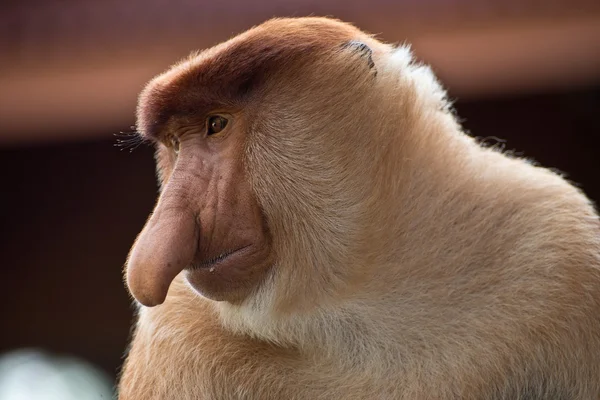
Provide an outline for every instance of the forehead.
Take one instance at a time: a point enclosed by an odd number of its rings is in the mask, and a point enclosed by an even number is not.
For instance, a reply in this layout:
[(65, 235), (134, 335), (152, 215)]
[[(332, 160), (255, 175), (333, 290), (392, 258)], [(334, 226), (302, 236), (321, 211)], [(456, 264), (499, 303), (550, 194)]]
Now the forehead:
[(254, 92), (260, 89), (263, 83), (276, 73), (297, 68), (336, 49), (345, 42), (356, 38), (363, 34), (352, 26), (333, 20), (318, 18), (273, 20), (261, 25), (203, 52), (189, 57), (151, 81), (141, 94), (138, 105), (138, 130), (143, 134), (152, 136), (172, 116), (201, 115), (217, 108), (242, 107)]

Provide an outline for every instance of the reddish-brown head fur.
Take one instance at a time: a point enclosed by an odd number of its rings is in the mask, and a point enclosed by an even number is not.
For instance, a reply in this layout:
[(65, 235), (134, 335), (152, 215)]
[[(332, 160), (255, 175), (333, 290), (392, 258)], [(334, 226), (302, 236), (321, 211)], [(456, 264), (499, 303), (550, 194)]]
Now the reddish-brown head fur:
[(242, 107), (247, 105), (253, 93), (260, 90), (263, 85), (278, 73), (300, 68), (332, 53), (349, 41), (365, 35), (348, 25), (331, 20), (315, 18), (308, 21), (273, 20), (206, 51), (192, 55), (164, 74), (159, 76), (150, 82), (140, 97), (138, 112), (138, 129), (144, 135), (156, 136), (168, 118), (195, 115), (204, 116), (207, 112), (223, 107)]

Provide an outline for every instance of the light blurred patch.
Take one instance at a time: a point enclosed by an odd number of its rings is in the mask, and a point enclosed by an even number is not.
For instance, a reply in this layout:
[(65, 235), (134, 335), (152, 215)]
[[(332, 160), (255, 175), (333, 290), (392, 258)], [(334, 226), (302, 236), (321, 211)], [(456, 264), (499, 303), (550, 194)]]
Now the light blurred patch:
[(5, 400), (106, 400), (113, 399), (112, 383), (108, 376), (97, 368), (90, 364), (77, 358), (65, 356), (58, 356), (34, 349), (22, 349), (0, 355), (0, 399)]

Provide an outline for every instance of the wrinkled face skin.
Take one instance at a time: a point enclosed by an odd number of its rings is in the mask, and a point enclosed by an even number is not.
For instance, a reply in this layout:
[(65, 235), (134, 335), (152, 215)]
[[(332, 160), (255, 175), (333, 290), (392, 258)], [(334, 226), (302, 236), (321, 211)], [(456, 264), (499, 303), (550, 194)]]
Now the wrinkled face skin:
[(161, 126), (160, 133), (154, 138), (157, 148), (157, 158), (163, 189), (153, 212), (131, 250), (127, 268), (127, 283), (134, 297), (145, 306), (153, 306), (164, 302), (171, 281), (183, 270), (186, 281), (199, 293), (213, 300), (235, 302), (243, 300), (265, 275), (271, 263), (270, 238), (263, 216), (246, 178), (243, 156), (245, 133), (244, 121), (240, 113), (219, 110), (219, 112), (207, 112), (206, 116), (171, 118)]

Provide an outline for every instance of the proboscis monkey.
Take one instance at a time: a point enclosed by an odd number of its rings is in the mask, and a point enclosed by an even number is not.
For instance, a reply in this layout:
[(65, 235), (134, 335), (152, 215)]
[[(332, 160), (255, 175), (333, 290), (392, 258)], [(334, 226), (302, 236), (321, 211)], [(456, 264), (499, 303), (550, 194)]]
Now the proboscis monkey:
[(335, 399), (486, 399), (600, 399), (600, 223), (593, 207), (582, 193), (555, 173), (481, 144), (463, 132), (450, 109), (445, 93), (428, 67), (415, 63), (408, 49), (385, 44), (347, 24), (326, 18), (273, 19), (213, 48), (193, 55), (152, 80), (140, 95), (136, 126), (143, 137), (155, 143), (161, 192), (156, 207), (131, 250), (126, 269), (127, 286), (140, 305), (138, 322), (120, 382), (120, 400)]

